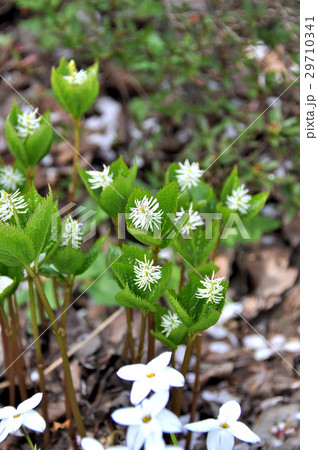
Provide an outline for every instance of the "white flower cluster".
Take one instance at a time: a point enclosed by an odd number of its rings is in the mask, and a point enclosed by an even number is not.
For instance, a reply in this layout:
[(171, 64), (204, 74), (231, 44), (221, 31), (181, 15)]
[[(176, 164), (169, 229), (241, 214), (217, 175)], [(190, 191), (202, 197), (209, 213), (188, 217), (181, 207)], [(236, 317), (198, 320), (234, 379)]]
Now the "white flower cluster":
[(226, 204), (229, 209), (235, 211), (239, 210), (238, 211), (243, 214), (247, 213), (248, 209), (249, 203), (252, 197), (248, 193), (248, 189), (244, 187), (246, 186), (243, 184), (236, 189), (232, 191), (231, 195), (228, 195), (226, 200)]
[(103, 190), (113, 182), (113, 174), (110, 173), (110, 167), (103, 164), (103, 171), (87, 171), (87, 172), (90, 176), (89, 180), (88, 181), (91, 186), (92, 189), (97, 189), (101, 187)]
[(12, 168), (14, 167), (9, 166), (5, 166), (1, 168), (0, 169), (0, 185), (2, 185), (5, 190), (10, 191), (16, 191), (18, 187), (22, 185), (25, 180), (25, 178), (21, 172), (17, 169)]
[[(134, 406), (122, 408), (113, 412), (111, 416), (116, 423), (128, 427), (126, 438), (126, 446), (108, 447), (109, 448), (119, 448), (131, 450), (139, 450), (144, 446), (145, 450), (162, 450), (170, 448), (177, 450), (181, 447), (166, 445), (163, 439), (163, 433), (180, 433), (185, 429), (197, 432), (208, 432), (207, 443), (207, 450), (233, 450), (235, 438), (251, 443), (260, 442), (260, 438), (245, 425), (237, 421), (241, 412), (240, 405), (234, 401), (229, 401), (221, 407), (217, 419), (208, 419), (182, 426), (180, 419), (166, 408), (169, 398), (169, 387), (184, 387), (184, 376), (173, 368), (168, 367), (171, 359), (172, 352), (165, 352), (155, 358), (147, 364), (134, 364), (125, 366), (117, 371), (117, 375), (124, 380), (133, 381), (130, 400)], [(90, 437), (84, 437), (81, 442), (82, 450), (103, 450), (104, 446), (98, 441)], [(155, 392), (150, 398), (146, 398), (151, 391)]]
[(163, 329), (163, 335), (164, 333), (166, 337), (170, 337), (169, 336), (173, 330), (178, 328), (181, 324), (182, 323), (179, 318), (177, 314), (170, 311), (168, 311), (168, 314), (162, 316), (161, 321), (161, 326)]
[(84, 70), (82, 69), (78, 71), (74, 71), (69, 75), (63, 76), (63, 78), (67, 80), (70, 84), (77, 85), (79, 85), (86, 81), (87, 77), (87, 72)]
[(176, 170), (177, 178), (178, 183), (182, 192), (189, 188), (193, 187), (198, 185), (200, 178), (204, 172), (203, 170), (200, 170), (198, 162), (189, 163), (188, 158), (183, 164), (180, 162), (178, 163), (180, 168)]
[(224, 278), (218, 278), (214, 279), (214, 273), (213, 271), (212, 277), (205, 276), (205, 279), (201, 281), (201, 284), (205, 287), (201, 288), (198, 288), (198, 290), (196, 296), (199, 299), (207, 299), (207, 302), (219, 304), (218, 303), (223, 299), (222, 292), (224, 288), (221, 284), (221, 283)]
[(6, 439), (8, 435), (17, 432), (20, 428), (22, 426), (38, 432), (43, 432), (46, 427), (46, 423), (40, 414), (33, 409), (38, 406), (42, 399), (43, 393), (38, 393), (19, 404), (17, 408), (10, 406), (0, 408), (0, 443)]
[[(181, 228), (180, 232), (182, 236), (189, 236), (190, 232), (196, 230), (198, 226), (204, 225), (204, 222), (198, 212), (193, 210), (193, 204), (191, 201), (188, 211), (189, 217), (187, 223)], [(174, 223), (177, 224), (177, 223), (181, 218), (186, 211), (181, 206), (181, 210), (176, 213), (176, 215)]]
[(72, 248), (79, 249), (81, 245), (83, 234), (82, 230), (83, 224), (74, 219), (71, 218), (71, 216), (68, 216), (65, 222), (64, 226), (64, 230), (62, 236), (62, 245), (66, 246), (70, 244)]
[(144, 261), (136, 260), (137, 264), (133, 266), (134, 271), (136, 276), (135, 281), (136, 285), (141, 289), (145, 290), (149, 288), (151, 292), (151, 285), (158, 282), (161, 277), (161, 266), (157, 265), (156, 267), (154, 264), (154, 260), (148, 261), (145, 254)]
[(131, 212), (128, 219), (131, 219), (134, 226), (143, 230), (146, 231), (150, 230), (153, 231), (155, 227), (159, 229), (159, 225), (162, 220), (163, 211), (159, 209), (160, 207), (158, 200), (154, 197), (149, 198), (145, 195), (142, 200), (135, 199), (135, 203), (136, 207), (130, 208)]
[(38, 112), (38, 108), (37, 108), (30, 112), (25, 112), (18, 115), (17, 120), (18, 125), (17, 123), (16, 130), (18, 135), (22, 140), (26, 139), (36, 131), (40, 126), (40, 122), (41, 118), (36, 116)]
[(0, 190), (0, 221), (5, 222), (9, 220), (15, 213), (20, 214), (26, 213), (27, 204), (24, 200), (24, 197), (21, 195), (19, 190), (11, 194), (6, 192), (5, 190)]

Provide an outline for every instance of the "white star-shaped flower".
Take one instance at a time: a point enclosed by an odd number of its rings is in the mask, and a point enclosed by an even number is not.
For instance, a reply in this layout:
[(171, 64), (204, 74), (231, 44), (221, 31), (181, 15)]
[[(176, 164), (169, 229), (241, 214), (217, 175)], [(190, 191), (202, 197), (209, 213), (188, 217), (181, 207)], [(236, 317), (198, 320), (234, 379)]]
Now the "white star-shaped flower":
[(18, 114), (17, 119), (17, 123), (16, 130), (18, 135), (21, 139), (25, 139), (27, 138), (35, 132), (40, 126), (40, 122), (41, 118), (36, 116), (38, 112), (38, 108), (36, 108), (36, 109), (30, 112), (26, 112)]
[(232, 450), (234, 446), (234, 437), (242, 441), (250, 443), (256, 443), (260, 442), (260, 438), (248, 428), (245, 424), (237, 421), (241, 413), (240, 405), (235, 401), (229, 401), (222, 405), (219, 411), (218, 419), (208, 419), (186, 425), (185, 428), (194, 432), (208, 432), (207, 441), (207, 450)]
[(87, 171), (87, 172), (90, 176), (89, 180), (88, 181), (90, 184), (92, 189), (97, 189), (101, 187), (104, 189), (108, 186), (113, 182), (113, 174), (109, 173), (110, 171), (110, 167), (103, 164), (103, 171)]
[(205, 171), (199, 169), (199, 163), (196, 162), (190, 163), (187, 158), (183, 165), (181, 162), (178, 163), (180, 168), (176, 170), (177, 177), (176, 177), (181, 190), (182, 191), (187, 190), (185, 189), (190, 188), (193, 186), (197, 186), (200, 178)]
[(70, 75), (63, 76), (63, 78), (67, 80), (70, 84), (79, 85), (83, 83), (87, 78), (87, 72), (84, 70), (82, 69), (78, 71), (74, 70)]
[(169, 399), (169, 391), (161, 391), (153, 395), (150, 399), (146, 399), (140, 404), (134, 407), (123, 408), (113, 412), (111, 416), (113, 420), (119, 424), (128, 426), (126, 441), (127, 441), (127, 447), (132, 450), (140, 450), (144, 444), (146, 450), (160, 450), (165, 448), (165, 444), (162, 436), (164, 432), (167, 433), (177, 433), (182, 431), (182, 424), (177, 416), (165, 408)]
[(10, 194), (3, 190), (0, 191), (0, 221), (6, 222), (8, 220), (13, 216), (15, 212), (19, 214), (26, 213), (27, 204), (24, 200), (23, 196), (21, 195), (19, 189), (14, 193)]
[(151, 292), (151, 285), (158, 282), (161, 277), (161, 265), (154, 266), (154, 260), (148, 261), (145, 254), (144, 261), (136, 260), (138, 264), (134, 265), (133, 268), (136, 276), (135, 279), (135, 284), (141, 289), (145, 290), (149, 288)]
[[(204, 225), (204, 222), (198, 212), (193, 210), (193, 204), (191, 201), (190, 206), (188, 211), (189, 217), (187, 223), (183, 226), (180, 232), (183, 236), (190, 235), (190, 230), (195, 231), (199, 226)], [(186, 211), (181, 206), (181, 211), (177, 212), (176, 214), (175, 221), (175, 225), (178, 222)]]
[(33, 409), (38, 406), (42, 399), (43, 393), (37, 393), (30, 398), (26, 400), (19, 404), (17, 408), (11, 406), (7, 406), (0, 409), (0, 442), (3, 442), (9, 434), (15, 433), (21, 426), (25, 426), (25, 427), (35, 431), (42, 432), (46, 429), (46, 424), (42, 416), (37, 412)]
[(135, 203), (136, 207), (130, 207), (131, 212), (128, 219), (132, 219), (133, 224), (136, 228), (140, 228), (145, 231), (152, 230), (153, 232), (154, 226), (159, 229), (159, 225), (162, 220), (163, 211), (159, 209), (160, 205), (155, 197), (148, 198), (146, 194), (142, 200), (135, 199)]
[(223, 296), (222, 297), (222, 292), (224, 288), (221, 284), (221, 283), (224, 278), (225, 277), (214, 279), (214, 273), (213, 271), (212, 277), (205, 276), (205, 280), (202, 280), (201, 283), (204, 287), (202, 288), (198, 288), (196, 296), (198, 298), (207, 299), (209, 303), (210, 302), (214, 303), (218, 303), (222, 300)]
[(170, 363), (172, 352), (165, 352), (156, 357), (147, 364), (138, 364), (126, 365), (117, 371), (117, 375), (121, 378), (130, 381), (134, 381), (131, 392), (130, 399), (131, 403), (135, 405), (141, 402), (148, 395), (150, 391), (158, 392), (164, 390), (168, 390), (170, 386), (181, 387), (184, 385), (184, 378), (182, 374), (175, 369), (167, 366)]
[(22, 173), (18, 170), (10, 166), (6, 166), (1, 168), (0, 169), (0, 185), (2, 185), (5, 190), (10, 191), (16, 191), (17, 187), (21, 185), (22, 185), (25, 180), (25, 178)]
[(83, 224), (74, 219), (73, 219), (69, 216), (68, 216), (65, 222), (64, 229), (62, 236), (62, 245), (66, 245), (70, 244), (72, 248), (78, 249), (80, 248), (83, 235), (82, 230)]
[(236, 189), (232, 191), (231, 195), (228, 195), (226, 199), (226, 204), (229, 209), (233, 211), (237, 211), (237, 210), (243, 214), (245, 214), (248, 210), (248, 206), (250, 201), (252, 197), (248, 193), (249, 190), (247, 188), (246, 189), (244, 184), (243, 184)]
[(170, 337), (169, 336), (173, 330), (178, 328), (181, 324), (182, 323), (179, 318), (177, 314), (170, 311), (168, 311), (168, 314), (162, 316), (161, 321), (161, 326), (163, 329), (162, 333), (166, 335), (166, 337)]

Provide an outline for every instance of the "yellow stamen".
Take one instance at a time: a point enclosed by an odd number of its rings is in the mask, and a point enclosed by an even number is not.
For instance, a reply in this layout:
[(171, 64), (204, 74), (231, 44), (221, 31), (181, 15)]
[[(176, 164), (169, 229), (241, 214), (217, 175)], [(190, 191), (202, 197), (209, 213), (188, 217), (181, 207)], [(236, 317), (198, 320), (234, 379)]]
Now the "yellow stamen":
[(220, 428), (227, 429), (230, 427), (225, 423), (224, 423), (220, 425)]
[(145, 423), (149, 423), (151, 420), (151, 416), (149, 415), (147, 416), (146, 416), (141, 420)]
[(155, 375), (155, 373), (150, 373), (148, 374), (147, 375), (148, 378), (153, 378)]
[(13, 416), (15, 418), (19, 418), (21, 415), (22, 414), (17, 414)]

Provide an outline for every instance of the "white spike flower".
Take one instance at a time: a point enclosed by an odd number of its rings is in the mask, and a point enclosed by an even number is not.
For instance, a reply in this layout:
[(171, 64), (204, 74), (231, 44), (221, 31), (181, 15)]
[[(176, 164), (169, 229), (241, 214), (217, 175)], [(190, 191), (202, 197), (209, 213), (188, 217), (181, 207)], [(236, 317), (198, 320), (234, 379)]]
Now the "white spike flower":
[(6, 166), (1, 168), (0, 169), (0, 185), (2, 185), (5, 190), (10, 191), (16, 191), (17, 187), (21, 185), (22, 185), (25, 180), (25, 178), (22, 173), (18, 170), (10, 166)]
[(5, 290), (6, 289), (14, 283), (14, 280), (6, 276), (0, 276), (0, 294), (2, 294)]
[(222, 292), (224, 288), (221, 284), (221, 283), (224, 278), (218, 278), (214, 279), (214, 273), (213, 271), (212, 277), (205, 276), (205, 280), (202, 280), (201, 283), (204, 287), (202, 288), (198, 288), (196, 296), (198, 298), (207, 299), (208, 302), (215, 303), (219, 303), (222, 299), (223, 297)]
[(248, 206), (250, 201), (252, 197), (248, 193), (249, 190), (247, 188), (246, 189), (244, 184), (243, 184), (236, 189), (232, 191), (231, 195), (228, 195), (226, 199), (226, 204), (229, 209), (233, 211), (237, 211), (237, 210), (243, 214), (245, 214), (248, 210)]
[(163, 329), (162, 333), (166, 335), (166, 337), (170, 337), (169, 336), (173, 330), (178, 328), (181, 324), (182, 323), (179, 318), (177, 314), (170, 311), (168, 311), (168, 314), (162, 316), (161, 321), (161, 326)]
[(132, 219), (133, 224), (136, 228), (140, 228), (145, 231), (152, 230), (153, 232), (154, 226), (159, 229), (159, 225), (162, 220), (163, 210), (158, 210), (160, 206), (156, 198), (154, 197), (149, 198), (145, 195), (142, 200), (135, 199), (135, 203), (136, 207), (130, 207), (131, 212), (128, 219)]
[(197, 186), (200, 178), (205, 171), (199, 169), (199, 163), (196, 162), (190, 163), (187, 158), (183, 165), (180, 161), (179, 164), (180, 169), (176, 170), (177, 178), (178, 183), (182, 191), (192, 187), (193, 186)]
[(161, 265), (155, 266), (154, 264), (154, 260), (148, 261), (145, 254), (144, 261), (136, 260), (138, 264), (133, 266), (134, 271), (136, 275), (135, 280), (136, 285), (141, 289), (145, 290), (149, 288), (151, 292), (151, 285), (158, 282), (161, 277)]
[(73, 219), (69, 216), (68, 216), (65, 222), (64, 226), (64, 230), (62, 236), (62, 245), (68, 245), (70, 244), (72, 248), (78, 249), (80, 248), (83, 235), (82, 230), (83, 224), (74, 219)]
[[(187, 223), (183, 226), (180, 232), (183, 236), (187, 236), (189, 235), (191, 230), (193, 231), (197, 229), (198, 226), (204, 225), (204, 222), (198, 212), (193, 210), (193, 203), (191, 202), (188, 212), (189, 216)], [(176, 225), (186, 211), (181, 206), (181, 211), (177, 212), (176, 215), (174, 222)]]
[(19, 404), (17, 408), (11, 406), (7, 406), (3, 408), (0, 408), (0, 442), (4, 441), (8, 435), (14, 433), (19, 430), (22, 425), (34, 431), (43, 432), (46, 427), (45, 421), (39, 413), (33, 410), (38, 406), (42, 399), (43, 393), (38, 393)]
[(218, 419), (207, 419), (185, 425), (185, 428), (193, 432), (208, 432), (207, 439), (207, 450), (233, 450), (235, 438), (248, 443), (257, 443), (262, 440), (244, 424), (237, 421), (241, 413), (240, 405), (235, 401), (229, 401), (222, 405), (219, 411)]
[(82, 70), (76, 71), (77, 70), (72, 71), (70, 75), (64, 76), (62, 77), (65, 79), (71, 84), (78, 85), (82, 84), (87, 78), (87, 73), (85, 70), (81, 69)]
[(97, 189), (101, 187), (104, 189), (108, 186), (113, 182), (113, 174), (109, 173), (110, 171), (110, 167), (103, 164), (103, 171), (87, 171), (87, 172), (90, 176), (89, 180), (88, 181), (90, 184), (92, 189)]
[(118, 409), (111, 414), (112, 419), (119, 424), (128, 426), (126, 439), (128, 448), (134, 450), (140, 450), (145, 445), (144, 449), (153, 450), (161, 450), (165, 448), (165, 444), (163, 438), (163, 433), (178, 433), (182, 431), (182, 425), (179, 418), (176, 415), (165, 408), (169, 399), (169, 393), (167, 390), (155, 393), (150, 399), (146, 399), (140, 404), (134, 407), (129, 407)]
[(3, 190), (0, 191), (0, 221), (5, 222), (13, 216), (15, 212), (21, 214), (26, 213), (27, 204), (24, 200), (23, 196), (18, 194), (20, 194), (19, 188), (15, 193), (10, 194)]
[(135, 405), (141, 402), (151, 391), (158, 392), (164, 390), (168, 390), (170, 386), (179, 387), (184, 387), (184, 378), (182, 374), (175, 369), (167, 366), (169, 365), (171, 358), (172, 352), (165, 352), (151, 360), (148, 364), (136, 364), (126, 365), (117, 371), (117, 376), (125, 380), (134, 381), (130, 396), (131, 403)]
[(35, 110), (22, 113), (17, 116), (17, 123), (16, 130), (18, 135), (22, 140), (26, 139), (31, 135), (40, 127), (40, 123), (41, 117), (36, 118), (36, 116), (38, 112), (38, 108), (35, 109)]

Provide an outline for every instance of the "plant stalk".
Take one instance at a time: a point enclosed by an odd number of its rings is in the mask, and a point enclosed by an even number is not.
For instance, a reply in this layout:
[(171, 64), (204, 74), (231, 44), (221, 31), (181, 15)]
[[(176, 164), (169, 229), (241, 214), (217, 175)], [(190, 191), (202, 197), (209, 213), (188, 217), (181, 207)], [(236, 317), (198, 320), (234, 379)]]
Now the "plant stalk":
[(46, 296), (39, 279), (34, 273), (30, 267), (26, 267), (26, 270), (33, 280), (36, 286), (38, 292), (50, 321), (60, 349), (61, 356), (63, 361), (65, 381), (66, 383), (73, 416), (79, 433), (81, 438), (85, 437), (86, 433), (84, 425), (81, 416), (79, 407), (77, 402), (71, 373), (70, 366), (64, 339), (63, 334), (57, 322), (53, 311)]
[[(198, 396), (200, 388), (200, 374), (201, 352), (202, 336), (200, 332), (196, 337), (196, 360), (195, 375), (195, 379), (193, 393), (193, 398), (191, 406), (190, 419), (189, 423), (194, 423), (197, 406)], [(185, 450), (189, 450), (191, 444), (192, 432), (188, 430), (186, 441)]]
[(143, 310), (141, 311), (142, 317), (142, 319), (140, 331), (140, 335), (138, 349), (136, 359), (136, 363), (140, 363), (141, 359), (143, 355), (144, 347), (144, 341), (146, 328), (147, 318), (147, 313)]
[(28, 276), (28, 281), (30, 304), (31, 318), (32, 324), (33, 334), (36, 353), (38, 366), (39, 380), (40, 389), (43, 395), (41, 404), (43, 416), (45, 421), (47, 425), (44, 432), (44, 448), (47, 449), (49, 448), (50, 436), (50, 431), (48, 426), (49, 422), (48, 413), (47, 397), (46, 392), (46, 386), (44, 373), (44, 369), (43, 358), (39, 336), (39, 330), (37, 322), (36, 305), (34, 292), (34, 288), (32, 280), (30, 276)]
[[(193, 344), (196, 334), (190, 334), (189, 336), (183, 361), (181, 372), (186, 379), (187, 372), (192, 352)], [(173, 409), (174, 413), (178, 416), (180, 416), (183, 388), (177, 388), (175, 392), (175, 394), (173, 404)]]
[(0, 318), (1, 330), (5, 364), (6, 368), (7, 378), (9, 382), (9, 400), (11, 405), (15, 405), (15, 385), (14, 368), (11, 364), (11, 357), (12, 355), (10, 345), (10, 331), (8, 325), (6, 314), (4, 310), (3, 304), (4, 303), (0, 302)]
[(73, 166), (72, 179), (69, 191), (68, 200), (69, 203), (72, 203), (74, 199), (77, 181), (77, 177), (78, 173), (77, 166), (79, 161), (80, 151), (80, 136), (81, 118), (77, 118), (73, 117), (74, 131), (74, 145)]

